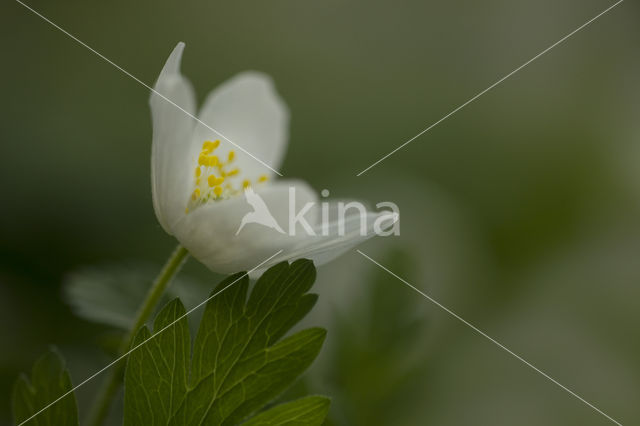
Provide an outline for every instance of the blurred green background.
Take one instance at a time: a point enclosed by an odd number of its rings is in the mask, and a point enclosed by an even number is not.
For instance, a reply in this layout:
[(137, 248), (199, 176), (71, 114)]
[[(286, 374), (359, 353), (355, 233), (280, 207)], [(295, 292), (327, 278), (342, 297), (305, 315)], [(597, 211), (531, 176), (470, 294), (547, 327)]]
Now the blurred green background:
[[(640, 124), (639, 4), (629, 0), (359, 178), (358, 172), (613, 3), (601, 0), (375, 1), (124, 1), (31, 1), (27, 3), (150, 85), (177, 41), (187, 42), (182, 71), (192, 80), (201, 101), (210, 89), (241, 70), (256, 69), (269, 73), (292, 111), (291, 144), (283, 169), (285, 176), (299, 176), (336, 197), (355, 196), (375, 202), (393, 200), (401, 207), (401, 236), (370, 241), (361, 249), (625, 425), (640, 423)], [(18, 372), (27, 370), (49, 344), (56, 344), (67, 359), (74, 383), (82, 380), (110, 359), (99, 346), (111, 330), (76, 317), (62, 299), (61, 285), (66, 275), (81, 266), (135, 260), (161, 265), (175, 243), (154, 220), (149, 184), (150, 120), (147, 90), (18, 4), (9, 0), (0, 5), (0, 33), (3, 46), (0, 169), (0, 423), (10, 422), (9, 391)], [(319, 360), (298, 387), (333, 396), (331, 419), (336, 425), (605, 425), (609, 421), (352, 251), (318, 271), (319, 304), (307, 322), (328, 327), (328, 340)], [(218, 279), (192, 260), (185, 273), (213, 284)], [(81, 405), (91, 398), (93, 386), (78, 390)]]

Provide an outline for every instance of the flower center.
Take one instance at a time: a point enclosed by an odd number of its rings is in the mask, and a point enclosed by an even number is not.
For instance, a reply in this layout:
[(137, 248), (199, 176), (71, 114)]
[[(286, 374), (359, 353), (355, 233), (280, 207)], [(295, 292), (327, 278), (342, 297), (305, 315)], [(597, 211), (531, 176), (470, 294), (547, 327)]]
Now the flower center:
[[(221, 160), (219, 156), (213, 154), (220, 145), (220, 140), (214, 141), (205, 141), (197, 160), (197, 164), (194, 171), (194, 187), (184, 213), (188, 213), (199, 206), (210, 201), (218, 201), (242, 194), (243, 190), (253, 184), (248, 179), (240, 180), (240, 170), (233, 166), (235, 158), (235, 151), (231, 150), (226, 154), (226, 160)], [(268, 180), (267, 175), (261, 175), (256, 183), (261, 183)]]

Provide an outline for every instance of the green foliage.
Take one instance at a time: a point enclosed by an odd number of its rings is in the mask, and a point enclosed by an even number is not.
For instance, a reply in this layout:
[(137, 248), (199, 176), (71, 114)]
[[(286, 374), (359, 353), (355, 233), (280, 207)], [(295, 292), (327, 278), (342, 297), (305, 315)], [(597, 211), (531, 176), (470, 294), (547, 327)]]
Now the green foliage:
[[(86, 267), (75, 271), (66, 277), (64, 285), (64, 297), (77, 315), (88, 320), (112, 326), (124, 330), (130, 330), (138, 309), (145, 297), (148, 290), (160, 267), (154, 265), (129, 263), (131, 264), (112, 264), (95, 267)], [(181, 275), (175, 278), (163, 299), (162, 306), (174, 297), (179, 297), (187, 307), (194, 306), (206, 298), (209, 288), (206, 284)], [(194, 312), (194, 318), (199, 313)]]
[(322, 424), (328, 413), (330, 402), (328, 398), (320, 396), (309, 396), (290, 402), (281, 404), (271, 408), (256, 416), (243, 424), (243, 426), (309, 426)]
[[(307, 293), (315, 279), (315, 269), (309, 260), (301, 260), (290, 264), (283, 262), (267, 270), (255, 285), (248, 300), (249, 280), (245, 273), (235, 274), (222, 281), (212, 294), (220, 293), (208, 302), (191, 351), (191, 338), (183, 304), (177, 299), (165, 306), (155, 318), (153, 335), (146, 326), (139, 331), (133, 346), (149, 341), (129, 355), (125, 376), (125, 396), (124, 425), (190, 425), (194, 424), (221, 425), (238, 424), (261, 409), (289, 386), (315, 359), (323, 343), (327, 331), (319, 328), (306, 329), (284, 338), (285, 334), (310, 311), (317, 299), (316, 295)], [(275, 407), (254, 418), (251, 424), (280, 425), (321, 425), (328, 401), (314, 398), (301, 400)]]
[[(65, 367), (62, 356), (53, 348), (36, 361), (32, 371), (31, 380), (24, 374), (19, 377), (14, 386), (12, 397), (13, 412), (16, 424), (21, 423), (52, 402), (70, 390), (72, 386), (69, 374)], [(66, 396), (58, 402), (32, 419), (25, 425), (34, 426), (43, 425), (69, 426), (78, 425), (78, 412), (75, 396), (73, 393)]]

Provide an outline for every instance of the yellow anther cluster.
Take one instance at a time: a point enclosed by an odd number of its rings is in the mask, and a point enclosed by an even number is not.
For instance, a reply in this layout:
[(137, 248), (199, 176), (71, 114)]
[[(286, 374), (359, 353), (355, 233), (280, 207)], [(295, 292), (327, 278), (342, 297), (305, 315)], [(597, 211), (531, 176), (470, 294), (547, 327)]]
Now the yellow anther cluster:
[(200, 166), (211, 167), (215, 167), (219, 164), (219, 160), (217, 156), (213, 155), (206, 155), (203, 150), (203, 152), (199, 155), (198, 161), (198, 165)]
[(208, 178), (208, 183), (209, 187), (216, 187), (223, 183), (225, 180), (225, 178), (221, 176), (222, 177), (217, 177), (214, 175), (210, 175)]
[[(232, 184), (229, 180), (233, 181), (236, 176), (240, 174), (240, 170), (236, 167), (229, 170), (230, 166), (235, 160), (235, 151), (231, 150), (226, 155), (227, 161), (221, 161), (219, 156), (212, 154), (220, 146), (220, 140), (214, 141), (205, 141), (197, 158), (197, 164), (194, 170), (194, 188), (191, 194), (190, 199), (185, 210), (187, 214), (196, 207), (209, 201), (215, 201), (237, 195), (241, 194), (243, 190), (251, 186), (251, 181), (246, 179), (242, 181), (242, 187), (238, 188)], [(268, 177), (264, 175), (257, 180), (260, 183), (267, 181)]]
[(220, 144), (219, 140), (214, 141), (216, 142), (206, 141), (203, 143), (202, 152), (209, 153), (213, 152)]

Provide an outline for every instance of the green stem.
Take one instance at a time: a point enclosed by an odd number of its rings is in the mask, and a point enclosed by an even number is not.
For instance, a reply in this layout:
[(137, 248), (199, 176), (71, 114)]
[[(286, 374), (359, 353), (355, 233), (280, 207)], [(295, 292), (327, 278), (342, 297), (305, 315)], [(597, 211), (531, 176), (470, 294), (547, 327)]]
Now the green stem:
[(123, 357), (114, 365), (97, 396), (90, 414), (88, 425), (98, 426), (104, 423), (113, 399), (119, 389), (123, 379), (123, 375), (126, 363), (124, 357), (131, 346), (135, 336), (140, 328), (146, 323), (150, 316), (154, 311), (161, 297), (174, 276), (178, 273), (186, 260), (189, 252), (179, 244), (167, 261), (160, 273), (150, 288), (142, 304), (139, 309), (132, 327), (123, 340), (118, 354), (118, 358)]

